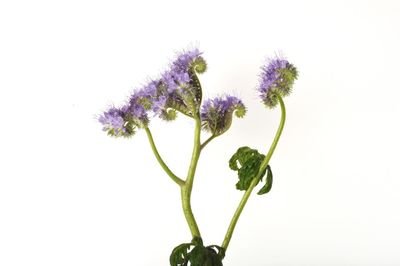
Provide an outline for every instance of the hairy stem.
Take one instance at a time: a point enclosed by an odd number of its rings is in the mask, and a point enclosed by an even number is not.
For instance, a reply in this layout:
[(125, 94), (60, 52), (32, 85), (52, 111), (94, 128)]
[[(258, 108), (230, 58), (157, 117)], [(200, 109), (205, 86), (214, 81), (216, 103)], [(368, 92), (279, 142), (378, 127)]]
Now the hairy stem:
[(174, 174), (165, 163), (161, 157), (157, 149), (155, 144), (150, 130), (148, 129), (150, 128), (145, 128), (146, 133), (151, 146), (153, 152), (157, 160), (161, 166), (164, 170), (170, 177), (175, 183), (182, 187), (185, 183), (185, 182)]
[(182, 205), (183, 211), (191, 232), (193, 238), (198, 237), (202, 238), (199, 229), (193, 214), (191, 207), (191, 195), (195, 173), (200, 154), (201, 148), (200, 142), (201, 122), (198, 114), (195, 119), (195, 125), (194, 142), (193, 147), (192, 156), (188, 172), (187, 178), (184, 184), (181, 188), (181, 195)]
[(276, 147), (284, 127), (286, 116), (286, 112), (284, 103), (282, 99), (279, 95), (275, 95), (277, 96), (279, 101), (281, 109), (281, 118), (279, 126), (274, 139), (266, 156), (261, 165), (258, 173), (256, 177), (252, 181), (249, 187), (246, 191), (241, 200), (235, 212), (227, 231), (223, 242), (221, 247), (226, 251), (228, 247), (233, 233), (238, 220), (252, 192), (254, 188), (259, 182), (263, 172), (265, 170)]

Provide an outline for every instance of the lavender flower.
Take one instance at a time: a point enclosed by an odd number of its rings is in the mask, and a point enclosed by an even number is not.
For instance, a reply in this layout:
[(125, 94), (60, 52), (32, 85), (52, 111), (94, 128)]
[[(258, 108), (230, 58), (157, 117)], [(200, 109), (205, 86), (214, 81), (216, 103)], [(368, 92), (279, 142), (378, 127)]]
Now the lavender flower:
[(241, 100), (236, 97), (232, 96), (226, 96), (224, 97), (218, 97), (211, 100), (209, 99), (205, 101), (202, 107), (201, 114), (202, 123), (203, 129), (211, 133), (216, 136), (220, 135), (227, 131), (231, 127), (233, 112), (237, 117), (241, 118), (245, 115), (246, 109), (244, 105)]
[(106, 131), (109, 135), (117, 137), (121, 136), (128, 137), (133, 135), (135, 131), (135, 125), (126, 120), (127, 114), (124, 110), (113, 107), (107, 111), (102, 114), (97, 120), (103, 125), (103, 130)]
[(192, 117), (199, 111), (202, 96), (201, 87), (196, 75), (196, 73), (203, 73), (206, 69), (206, 63), (198, 49), (192, 49), (194, 50), (185, 51), (177, 55), (176, 59), (172, 63), (169, 70), (162, 75), (161, 81), (164, 85), (168, 93), (168, 100), (166, 101), (166, 105), (187, 115)]
[(121, 108), (112, 108), (103, 114), (99, 119), (108, 133), (113, 136), (125, 136), (132, 135), (135, 128), (146, 128), (150, 121), (151, 117), (158, 116), (162, 119), (168, 121), (176, 119), (176, 110), (187, 115), (193, 117), (197, 114), (200, 108), (201, 98), (202, 94), (200, 84), (195, 73), (203, 73), (206, 69), (206, 64), (198, 49), (193, 49), (177, 55), (176, 59), (171, 64), (169, 70), (162, 74), (160, 79), (152, 80), (131, 95), (127, 104)]
[[(172, 92), (179, 88), (183, 88), (188, 86), (192, 79), (193, 73), (199, 69), (205, 71), (206, 65), (204, 59), (200, 56), (201, 54), (198, 49), (188, 50), (177, 55), (176, 59), (172, 63), (170, 69), (162, 75), (163, 81), (167, 86), (168, 92)], [(203, 61), (203, 64), (199, 63)]]
[(187, 51), (185, 51), (178, 55), (177, 57), (172, 64), (171, 70), (174, 72), (188, 72), (190, 68), (194, 68), (194, 70), (198, 73), (203, 73), (206, 69), (206, 64), (204, 60), (201, 56), (202, 53), (196, 48), (195, 49)]
[(151, 107), (152, 104), (149, 98), (138, 95), (140, 93), (135, 93), (137, 94), (132, 95), (127, 106), (123, 107), (126, 111), (131, 117), (134, 122), (141, 128), (143, 128), (147, 126), (149, 122), (148, 111)]
[(173, 120), (176, 116), (175, 111), (171, 110), (170, 103), (174, 92), (168, 92), (166, 85), (162, 80), (152, 80), (142, 88), (134, 92), (131, 96), (128, 103), (124, 108), (134, 122), (139, 128), (143, 128), (147, 127), (150, 121), (151, 117), (158, 116), (163, 119), (168, 121)]
[(286, 59), (278, 57), (268, 59), (268, 64), (262, 67), (262, 72), (260, 76), (260, 84), (259, 88), (260, 96), (265, 105), (271, 108), (276, 107), (278, 100), (275, 94), (279, 94), (281, 96), (286, 96), (290, 94), (293, 85), (295, 80), (298, 74), (296, 68), (287, 61)]

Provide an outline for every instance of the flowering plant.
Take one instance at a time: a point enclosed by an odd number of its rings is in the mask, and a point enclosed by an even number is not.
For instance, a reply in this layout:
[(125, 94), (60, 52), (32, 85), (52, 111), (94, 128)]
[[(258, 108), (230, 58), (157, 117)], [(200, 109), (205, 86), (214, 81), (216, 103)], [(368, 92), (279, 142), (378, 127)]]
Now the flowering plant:
[[(245, 192), (231, 221), (221, 246), (216, 245), (204, 246), (203, 241), (191, 207), (191, 194), (197, 165), (201, 152), (209, 142), (225, 133), (231, 126), (233, 115), (239, 118), (245, 117), (246, 111), (245, 105), (238, 97), (228, 95), (203, 101), (201, 85), (197, 75), (205, 72), (207, 68), (206, 62), (197, 48), (179, 53), (166, 72), (162, 74), (160, 78), (152, 80), (142, 88), (134, 92), (127, 104), (119, 108), (113, 107), (101, 114), (98, 120), (103, 126), (103, 130), (113, 137), (132, 137), (138, 129), (144, 129), (155, 157), (168, 176), (180, 187), (183, 211), (193, 239), (188, 243), (181, 244), (174, 248), (170, 257), (170, 266), (183, 266), (187, 265), (198, 266), (220, 266), (224, 258), (238, 219), (253, 190), (259, 183), (265, 182), (257, 194), (261, 195), (268, 193), (272, 186), (273, 176), (269, 162), (282, 132), (284, 126), (286, 114), (283, 97), (289, 95), (297, 75), (297, 69), (285, 59), (281, 57), (271, 58), (262, 69), (258, 91), (261, 99), (266, 107), (273, 108), (279, 105), (281, 110), (281, 118), (279, 126), (269, 151), (264, 155), (255, 150), (248, 147), (240, 147), (229, 161), (229, 166), (232, 170), (237, 171), (238, 177), (236, 188)], [(195, 121), (193, 152), (186, 179), (181, 178), (174, 174), (164, 161), (158, 151), (149, 128), (150, 119), (157, 116), (162, 119), (168, 121), (176, 119), (178, 112), (189, 117)], [(205, 141), (201, 142), (201, 130), (208, 132), (209, 136)]]

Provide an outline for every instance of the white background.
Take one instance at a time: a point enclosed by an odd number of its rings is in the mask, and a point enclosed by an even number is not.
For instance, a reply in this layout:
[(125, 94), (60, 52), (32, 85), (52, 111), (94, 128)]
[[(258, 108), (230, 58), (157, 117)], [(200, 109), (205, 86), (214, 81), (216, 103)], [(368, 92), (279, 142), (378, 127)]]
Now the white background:
[[(292, 95), (286, 99), (287, 124), (271, 163), (275, 179), (271, 193), (261, 197), (252, 195), (240, 219), (224, 262), (226, 266), (299, 265), (400, 265), (400, 234), (399, 123), (400, 1), (327, 1), (0, 1), (0, 265), (97, 265), (168, 265), (168, 257), (173, 247), (191, 239), (181, 211), (179, 189), (162, 171), (156, 162), (142, 130), (131, 140), (108, 138), (94, 117), (112, 104), (122, 104), (134, 89), (161, 73), (178, 50), (199, 45), (209, 65), (208, 72), (200, 77), (206, 98), (229, 92), (242, 98), (248, 108), (246, 119), (236, 119), (230, 131), (210, 144), (202, 154), (194, 186), (193, 208), (206, 244), (221, 244), (227, 225), (243, 193), (235, 190), (236, 176), (228, 167), (227, 160), (239, 146), (248, 145), (266, 153), (279, 120), (279, 110), (267, 110), (260, 104), (256, 90), (260, 68), (266, 57), (281, 51), (298, 69), (300, 74)], [(185, 175), (191, 150), (193, 122), (181, 116), (176, 122), (168, 124), (155, 119), (151, 124), (155, 140), (164, 159), (179, 176)]]

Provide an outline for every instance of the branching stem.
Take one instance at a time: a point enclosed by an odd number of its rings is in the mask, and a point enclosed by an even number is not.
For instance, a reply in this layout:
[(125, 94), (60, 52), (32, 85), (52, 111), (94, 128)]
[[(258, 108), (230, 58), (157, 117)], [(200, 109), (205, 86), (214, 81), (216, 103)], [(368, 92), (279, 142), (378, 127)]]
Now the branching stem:
[(201, 150), (211, 141), (215, 138), (217, 137), (217, 136), (213, 134), (214, 135), (212, 135), (205, 141), (203, 141), (205, 142), (201, 144)]
[(168, 174), (173, 181), (181, 187), (185, 184), (185, 182), (174, 174), (169, 168), (163, 160), (160, 155), (157, 149), (152, 136), (151, 132), (149, 128), (145, 128), (146, 133), (151, 146), (153, 152), (157, 160), (166, 173)]
[(200, 154), (201, 150), (200, 139), (201, 127), (201, 123), (200, 119), (197, 114), (195, 118), (195, 123), (194, 142), (193, 147), (192, 156), (186, 180), (184, 184), (181, 188), (181, 194), (182, 206), (185, 217), (190, 229), (193, 238), (197, 237), (202, 238), (197, 224), (192, 211), (191, 206), (191, 195), (195, 173)]

